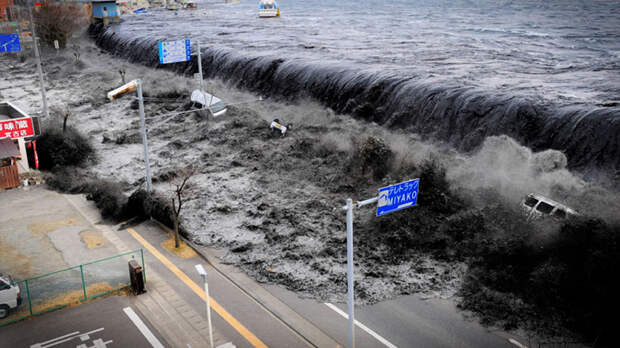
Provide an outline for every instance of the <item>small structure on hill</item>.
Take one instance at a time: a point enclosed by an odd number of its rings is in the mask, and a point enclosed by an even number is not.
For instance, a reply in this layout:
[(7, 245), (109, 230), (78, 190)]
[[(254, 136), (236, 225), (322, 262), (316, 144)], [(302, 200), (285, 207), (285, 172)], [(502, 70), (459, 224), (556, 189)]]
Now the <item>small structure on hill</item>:
[(109, 25), (110, 21), (116, 23), (120, 22), (120, 12), (115, 0), (90, 0), (92, 7), (92, 18), (96, 21), (103, 22), (104, 25)]

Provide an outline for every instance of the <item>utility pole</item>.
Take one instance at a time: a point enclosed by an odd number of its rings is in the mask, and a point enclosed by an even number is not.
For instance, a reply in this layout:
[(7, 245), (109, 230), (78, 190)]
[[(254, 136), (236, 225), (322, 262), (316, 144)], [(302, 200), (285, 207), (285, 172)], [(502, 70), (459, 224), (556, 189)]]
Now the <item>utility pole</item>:
[(28, 5), (31, 29), (31, 35), (33, 39), (33, 43), (35, 58), (37, 65), (38, 72), (43, 106), (44, 115), (46, 118), (49, 117), (45, 90), (43, 74), (40, 55), (38, 47), (34, 24), (33, 19), (32, 10), (32, 6)]
[(145, 121), (144, 106), (142, 90), (142, 83), (141, 79), (136, 79), (137, 86), (137, 90), (139, 106), (140, 124), (141, 128), (142, 138), (144, 149), (144, 157), (146, 172), (146, 192), (150, 193), (152, 184), (151, 179), (149, 159), (149, 154), (146, 129)]

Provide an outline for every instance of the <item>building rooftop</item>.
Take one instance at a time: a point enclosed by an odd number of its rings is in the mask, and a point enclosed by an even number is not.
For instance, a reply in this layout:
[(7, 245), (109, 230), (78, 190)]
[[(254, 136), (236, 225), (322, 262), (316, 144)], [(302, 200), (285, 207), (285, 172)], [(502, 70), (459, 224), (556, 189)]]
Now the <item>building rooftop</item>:
[(11, 103), (7, 101), (3, 101), (5, 102), (0, 102), (0, 120), (4, 120), (16, 118), (28, 117), (28, 115), (17, 107)]

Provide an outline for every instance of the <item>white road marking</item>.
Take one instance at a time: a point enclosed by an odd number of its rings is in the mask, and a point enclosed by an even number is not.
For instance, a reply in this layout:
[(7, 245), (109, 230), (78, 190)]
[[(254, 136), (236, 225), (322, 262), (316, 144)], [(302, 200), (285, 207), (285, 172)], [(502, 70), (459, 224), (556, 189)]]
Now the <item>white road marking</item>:
[[(355, 320), (355, 324), (360, 328), (365, 331), (376, 339), (387, 347), (392, 348), (397, 348), (397, 346), (396, 346), (372, 330), (361, 323), (357, 320)], [(349, 319), (348, 314), (343, 311), (336, 306), (330, 303), (325, 303), (326, 307), (327, 306), (348, 320)]]
[(75, 331), (75, 332), (70, 333), (53, 339), (40, 343), (31, 346), (31, 347), (48, 345), (47, 344), (57, 340), (61, 340), (67, 337), (79, 334), (79, 331)]
[(68, 334), (46, 341), (42, 343), (38, 343), (30, 346), (32, 348), (48, 348), (63, 343), (73, 340), (75, 338), (79, 338), (83, 341), (85, 340), (81, 337), (86, 337), (86, 340), (90, 339), (88, 335), (99, 332), (104, 330), (104, 328), (100, 328), (80, 335), (79, 331)]
[(512, 338), (509, 338), (508, 341), (512, 344), (520, 348), (528, 348), (527, 346), (523, 344)]
[(133, 310), (130, 306), (123, 309), (123, 310), (129, 318), (135, 325), (151, 345), (152, 347), (157, 348), (164, 348), (164, 347)]

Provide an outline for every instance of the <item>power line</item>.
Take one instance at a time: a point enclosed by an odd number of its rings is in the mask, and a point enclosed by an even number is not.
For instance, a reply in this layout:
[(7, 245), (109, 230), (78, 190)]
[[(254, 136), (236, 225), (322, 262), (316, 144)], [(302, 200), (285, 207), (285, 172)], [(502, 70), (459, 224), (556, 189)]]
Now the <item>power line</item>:
[[(170, 116), (171, 117), (182, 114), (196, 112), (202, 110), (210, 110), (210, 108), (201, 108), (199, 109), (195, 109), (178, 112), (149, 116), (147, 120), (166, 117)], [(258, 101), (262, 101), (265, 99), (260, 98), (258, 99), (245, 101), (231, 104), (226, 104), (226, 107), (234, 106), (242, 104), (245, 104)]]

